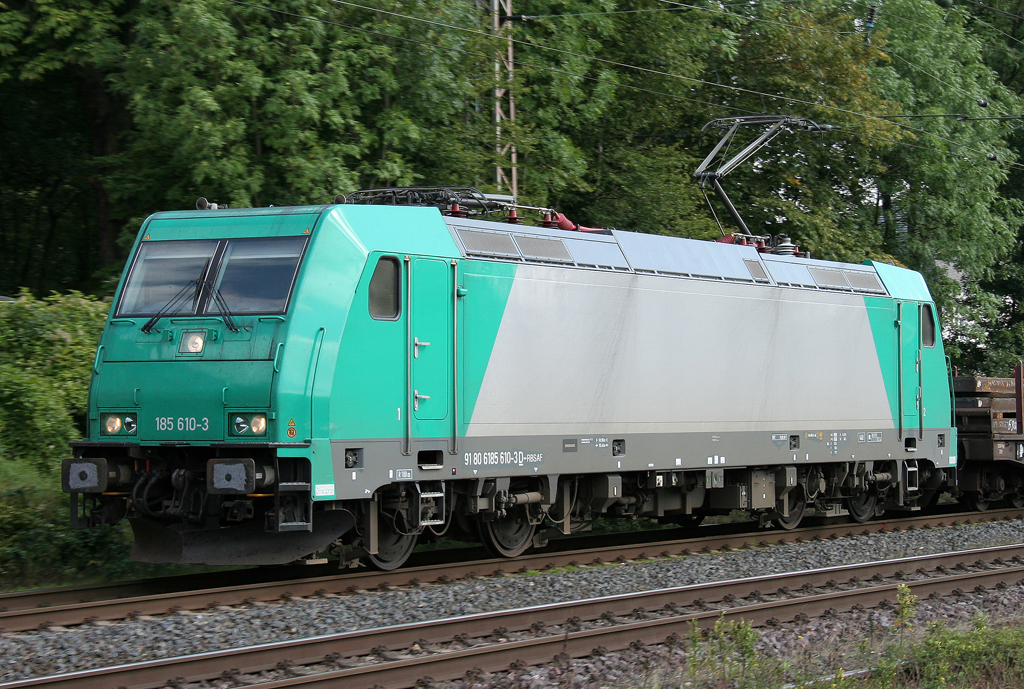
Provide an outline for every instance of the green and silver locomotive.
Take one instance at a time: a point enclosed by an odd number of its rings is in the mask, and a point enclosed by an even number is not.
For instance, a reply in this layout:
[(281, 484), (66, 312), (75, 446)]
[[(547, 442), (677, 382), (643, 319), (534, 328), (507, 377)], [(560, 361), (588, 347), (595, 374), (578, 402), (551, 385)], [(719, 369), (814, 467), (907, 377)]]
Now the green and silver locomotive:
[(498, 555), (514, 556), (554, 535), (586, 530), (599, 516), (647, 516), (685, 524), (736, 508), (791, 529), (809, 511), (863, 521), (885, 510), (918, 510), (955, 482), (958, 443), (951, 422), (951, 386), (932, 298), (920, 274), (882, 263), (844, 264), (803, 258), (787, 239), (757, 247), (739, 237), (730, 243), (581, 228), (552, 213), (538, 226), (521, 225), (513, 202), (464, 189), (409, 189), (359, 193), (324, 206), (162, 212), (145, 220), (124, 273), (96, 355), (89, 401), (88, 435), (63, 464), (63, 488), (72, 494), (72, 522), (86, 528), (129, 518), (136, 536), (133, 558), (151, 562), (274, 565), (332, 551), (385, 569), (402, 565), (419, 539), (450, 533), (479, 539)]

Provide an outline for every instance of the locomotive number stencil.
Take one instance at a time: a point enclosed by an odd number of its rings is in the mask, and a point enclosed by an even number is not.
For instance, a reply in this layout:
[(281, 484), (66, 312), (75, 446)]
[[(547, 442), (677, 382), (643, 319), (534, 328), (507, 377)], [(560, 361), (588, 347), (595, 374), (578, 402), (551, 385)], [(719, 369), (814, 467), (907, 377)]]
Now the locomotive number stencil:
[(519, 451), (490, 451), (486, 452), (464, 452), (464, 466), (517, 466), (521, 467), (527, 464), (539, 463), (543, 461), (544, 457), (543, 453), (531, 453)]
[(158, 431), (194, 431), (198, 430), (209, 431), (209, 420), (207, 416), (200, 419), (195, 417), (155, 417), (156, 427)]

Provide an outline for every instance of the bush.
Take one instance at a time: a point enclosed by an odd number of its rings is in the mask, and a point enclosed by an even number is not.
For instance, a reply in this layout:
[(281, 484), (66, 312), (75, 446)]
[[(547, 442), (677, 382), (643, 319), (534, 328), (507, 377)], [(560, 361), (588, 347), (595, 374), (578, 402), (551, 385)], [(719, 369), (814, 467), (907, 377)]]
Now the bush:
[(55, 476), (61, 459), (69, 455), (68, 443), (81, 437), (84, 430), (90, 374), (98, 342), (109, 308), (109, 301), (85, 296), (77, 292), (37, 299), (24, 290), (15, 301), (0, 302), (0, 333), (5, 341), (0, 351), (0, 461), (15, 461), (31, 464), (45, 475)]
[(88, 580), (110, 580), (142, 575), (142, 568), (127, 559), (131, 544), (130, 528), (124, 522), (113, 528), (82, 531), (69, 527), (68, 496), (44, 487), (29, 487), (25, 486), (0, 492), (0, 588), (6, 590), (84, 582)]
[(61, 459), (71, 456), (69, 443), (82, 437), (87, 410), (89, 380), (97, 345), (109, 308), (109, 300), (100, 300), (75, 292), (38, 299), (25, 290), (13, 301), (0, 302), (0, 334), (5, 342), (0, 351), (0, 486), (0, 588), (9, 589), (83, 582), (88, 579), (114, 579), (141, 575), (147, 570), (127, 560), (132, 538), (128, 524), (94, 531), (71, 530), (69, 523), (69, 497), (60, 492), (58, 473)]

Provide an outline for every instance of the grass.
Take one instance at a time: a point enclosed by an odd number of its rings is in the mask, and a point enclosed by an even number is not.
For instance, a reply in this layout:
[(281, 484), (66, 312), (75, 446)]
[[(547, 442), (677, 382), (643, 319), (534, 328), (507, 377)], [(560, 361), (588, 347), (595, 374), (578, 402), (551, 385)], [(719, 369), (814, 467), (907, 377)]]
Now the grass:
[(854, 631), (846, 638), (811, 642), (798, 635), (780, 649), (762, 641), (762, 632), (745, 622), (717, 620), (712, 629), (703, 632), (694, 623), (686, 637), (674, 636), (656, 653), (641, 654), (640, 674), (617, 686), (646, 689), (812, 689), (1016, 689), (1024, 685), (1024, 628), (1018, 611), (994, 625), (983, 616), (975, 616), (969, 624), (948, 627), (938, 623), (916, 628), (913, 624), (916, 599), (905, 585), (898, 592), (896, 608), (889, 626), (874, 628), (865, 636)]

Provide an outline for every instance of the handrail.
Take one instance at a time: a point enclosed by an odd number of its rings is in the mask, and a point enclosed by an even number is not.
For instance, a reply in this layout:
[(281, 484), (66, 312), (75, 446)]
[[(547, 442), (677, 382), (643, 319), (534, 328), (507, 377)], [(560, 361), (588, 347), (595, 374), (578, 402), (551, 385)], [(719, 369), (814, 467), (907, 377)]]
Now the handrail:
[(409, 255), (405, 255), (403, 261), (405, 265), (406, 283), (406, 304), (405, 315), (407, 323), (407, 334), (406, 343), (407, 355), (406, 360), (407, 396), (405, 446), (401, 454), (407, 456), (411, 455), (412, 429), (411, 416), (414, 402), (412, 384), (412, 317), (411, 298), (412, 294), (411, 277), (411, 260)]
[(454, 258), (451, 262), (452, 270), (452, 281), (453, 335), (452, 339), (453, 377), (453, 422), (452, 447), (450, 454), (458, 454), (458, 435), (459, 431), (458, 408), (458, 302), (459, 295), (458, 276), (458, 263)]
[(904, 438), (904, 394), (903, 390), (904, 382), (903, 350), (902, 331), (903, 301), (896, 301), (897, 314), (895, 325), (897, 332), (897, 388), (898, 410), (898, 440), (902, 441)]

